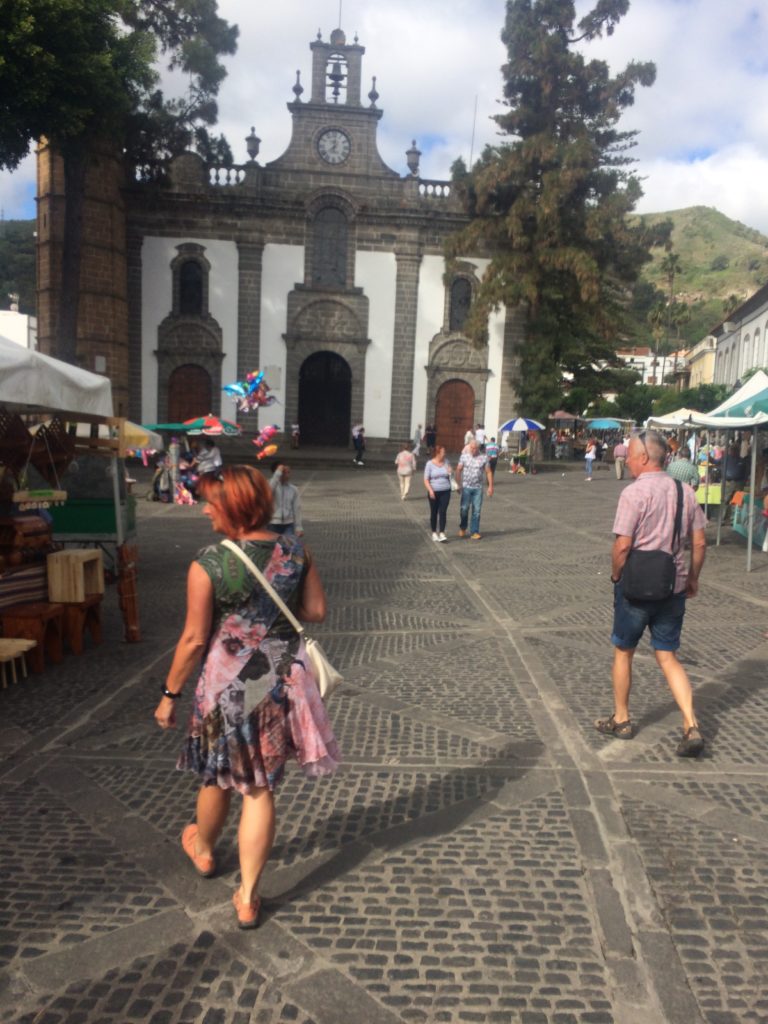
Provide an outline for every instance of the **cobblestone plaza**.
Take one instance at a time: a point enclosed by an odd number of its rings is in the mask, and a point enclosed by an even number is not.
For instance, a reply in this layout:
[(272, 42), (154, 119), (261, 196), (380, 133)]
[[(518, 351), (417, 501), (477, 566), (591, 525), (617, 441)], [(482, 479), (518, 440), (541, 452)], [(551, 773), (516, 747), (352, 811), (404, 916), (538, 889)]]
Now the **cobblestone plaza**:
[[(734, 537), (708, 551), (699, 597), (690, 602), (680, 655), (694, 684), (707, 752), (698, 762), (677, 759), (680, 718), (645, 639), (636, 658), (632, 716), (640, 729), (631, 744), (605, 740), (592, 729), (593, 718), (610, 711), (611, 525), (620, 483), (604, 471), (586, 488), (580, 471), (515, 478), (499, 469), (496, 495), (483, 506), (481, 542), (457, 539), (458, 500), (449, 507), (449, 544), (432, 543), (421, 483), (401, 503), (395, 473), (349, 465), (336, 469), (299, 470), (307, 533), (328, 590), (330, 613), (315, 631), (349, 680), (331, 701), (332, 717), (346, 763), (337, 776), (312, 783), (291, 768), (277, 798), (278, 835), (263, 883), (263, 925), (253, 933), (236, 930), (230, 898), (238, 872), (234, 813), (220, 845), (218, 876), (198, 879), (180, 848), (178, 834), (194, 812), (195, 779), (173, 769), (182, 735), (161, 733), (151, 717), (183, 618), (185, 569), (196, 550), (211, 538), (200, 509), (139, 502), (141, 644), (124, 644), (114, 588), (105, 597), (105, 643), (0, 693), (2, 769), (0, 855), (0, 1024), (279, 1024), (431, 1024), (466, 1021), (493, 1024), (727, 1024), (768, 1021), (768, 800), (764, 727), (768, 730), (768, 559), (757, 550), (748, 576), (744, 541)], [(192, 689), (189, 684), (179, 714), (184, 721)]]

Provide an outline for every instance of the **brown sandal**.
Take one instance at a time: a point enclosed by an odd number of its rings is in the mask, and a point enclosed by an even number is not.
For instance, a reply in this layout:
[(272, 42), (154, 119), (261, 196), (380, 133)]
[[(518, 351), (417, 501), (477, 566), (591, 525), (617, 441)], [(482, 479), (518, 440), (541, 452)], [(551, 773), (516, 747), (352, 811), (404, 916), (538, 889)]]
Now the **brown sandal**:
[(603, 735), (607, 735), (624, 740), (629, 740), (633, 738), (634, 732), (634, 727), (629, 719), (624, 722), (616, 722), (613, 713), (608, 719), (599, 719), (594, 722), (595, 729)]

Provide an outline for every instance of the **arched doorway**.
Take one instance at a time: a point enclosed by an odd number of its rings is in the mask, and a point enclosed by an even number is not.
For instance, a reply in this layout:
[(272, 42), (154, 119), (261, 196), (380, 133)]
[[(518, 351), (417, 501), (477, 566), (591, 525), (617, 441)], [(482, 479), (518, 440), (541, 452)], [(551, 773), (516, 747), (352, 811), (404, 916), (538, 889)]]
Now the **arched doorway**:
[(435, 423), (437, 444), (444, 445), (448, 452), (460, 452), (464, 445), (464, 437), (467, 430), (473, 428), (474, 400), (474, 392), (470, 385), (463, 381), (455, 379), (444, 382), (437, 392), (436, 401)]
[(299, 390), (298, 419), (302, 444), (345, 446), (349, 444), (351, 424), (351, 370), (348, 363), (341, 357), (329, 351), (321, 351), (309, 356), (302, 364), (299, 375)]
[(203, 367), (193, 364), (185, 364), (171, 371), (168, 384), (168, 422), (177, 423), (212, 412), (212, 386), (209, 374)]

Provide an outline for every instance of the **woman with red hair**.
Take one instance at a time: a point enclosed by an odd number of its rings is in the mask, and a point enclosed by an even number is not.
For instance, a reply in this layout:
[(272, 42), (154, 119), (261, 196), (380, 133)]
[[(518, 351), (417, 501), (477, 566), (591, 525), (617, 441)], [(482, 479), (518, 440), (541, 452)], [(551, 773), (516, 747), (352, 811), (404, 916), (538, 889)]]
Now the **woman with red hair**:
[[(182, 847), (200, 875), (211, 877), (216, 871), (214, 849), (227, 817), (233, 789), (243, 797), (238, 836), (241, 882), (233, 897), (240, 928), (256, 928), (260, 903), (256, 888), (274, 842), (275, 824), (273, 792), (283, 776), (288, 756), (296, 757), (305, 773), (313, 777), (334, 771), (340, 756), (301, 638), (243, 562), (220, 542), (200, 550), (188, 572), (186, 621), (154, 717), (163, 729), (175, 727), (175, 704), (199, 660), (203, 659), (185, 743), (176, 767), (197, 772), (201, 780), (195, 823), (186, 826), (181, 837)], [(293, 613), (306, 622), (321, 622), (326, 616), (326, 597), (314, 561), (300, 538), (267, 530), (272, 512), (272, 492), (264, 477), (251, 466), (232, 466), (201, 478), (199, 492), (213, 529), (235, 542), (253, 561)]]

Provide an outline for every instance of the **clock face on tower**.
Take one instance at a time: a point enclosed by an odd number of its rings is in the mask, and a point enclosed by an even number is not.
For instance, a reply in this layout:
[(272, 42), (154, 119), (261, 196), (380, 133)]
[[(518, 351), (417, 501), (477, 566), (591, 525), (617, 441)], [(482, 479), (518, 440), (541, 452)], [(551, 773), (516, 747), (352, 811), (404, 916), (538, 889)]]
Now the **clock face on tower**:
[(330, 165), (339, 165), (346, 161), (350, 153), (351, 145), (349, 137), (341, 130), (332, 128), (324, 131), (317, 139), (317, 150), (320, 157)]

